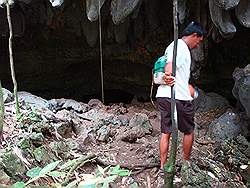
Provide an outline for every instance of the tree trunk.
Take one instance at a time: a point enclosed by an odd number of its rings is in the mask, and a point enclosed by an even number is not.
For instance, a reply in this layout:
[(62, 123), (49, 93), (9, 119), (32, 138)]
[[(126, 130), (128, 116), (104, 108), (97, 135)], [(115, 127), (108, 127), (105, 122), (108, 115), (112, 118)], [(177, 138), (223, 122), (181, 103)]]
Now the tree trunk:
[[(164, 179), (164, 184), (166, 188), (171, 188), (174, 186), (173, 183), (175, 172), (176, 155), (178, 142), (177, 115), (175, 97), (175, 89), (173, 85), (171, 88), (171, 112), (172, 128), (172, 132), (171, 147), (170, 156), (168, 162), (164, 165), (164, 169), (166, 173), (166, 175)], [(173, 0), (173, 13), (174, 33), (174, 45), (172, 67), (172, 76), (176, 77), (176, 60), (177, 53), (178, 33), (178, 26), (177, 7), (177, 1), (179, 0)]]
[(1, 79), (0, 82), (0, 149), (2, 145), (3, 136), (3, 132), (4, 116), (4, 108), (3, 93), (1, 83)]
[(20, 113), (20, 110), (19, 105), (17, 93), (17, 84), (15, 76), (14, 65), (13, 60), (12, 43), (13, 34), (12, 27), (10, 12), (10, 6), (8, 0), (6, 2), (7, 13), (7, 17), (9, 28), (9, 56), (10, 62), (11, 74), (13, 82), (14, 88), (14, 95), (16, 107), (16, 116), (17, 118)]

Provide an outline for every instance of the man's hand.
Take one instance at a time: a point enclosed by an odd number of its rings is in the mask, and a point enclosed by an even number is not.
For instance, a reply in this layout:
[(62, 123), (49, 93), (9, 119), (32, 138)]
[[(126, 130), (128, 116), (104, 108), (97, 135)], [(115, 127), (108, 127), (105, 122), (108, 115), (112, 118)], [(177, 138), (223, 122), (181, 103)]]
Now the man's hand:
[(171, 86), (173, 86), (175, 83), (175, 77), (171, 76), (171, 73), (165, 73), (165, 74), (164, 78), (163, 78), (166, 83), (166, 85)]

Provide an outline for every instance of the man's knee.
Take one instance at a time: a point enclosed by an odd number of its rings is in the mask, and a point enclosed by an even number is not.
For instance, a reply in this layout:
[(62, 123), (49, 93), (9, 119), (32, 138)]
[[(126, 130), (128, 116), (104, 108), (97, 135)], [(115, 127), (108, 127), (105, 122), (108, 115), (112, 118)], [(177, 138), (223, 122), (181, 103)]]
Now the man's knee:
[(161, 139), (165, 140), (169, 140), (171, 133), (162, 133), (161, 135)]

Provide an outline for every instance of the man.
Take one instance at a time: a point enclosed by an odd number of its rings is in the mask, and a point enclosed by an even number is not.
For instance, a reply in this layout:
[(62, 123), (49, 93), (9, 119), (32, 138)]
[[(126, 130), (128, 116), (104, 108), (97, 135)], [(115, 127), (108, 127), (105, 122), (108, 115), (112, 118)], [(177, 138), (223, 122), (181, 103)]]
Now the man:
[(165, 79), (166, 85), (159, 85), (156, 96), (159, 110), (161, 114), (161, 133), (162, 133), (160, 141), (160, 172), (164, 173), (163, 172), (163, 168), (168, 156), (169, 141), (172, 129), (171, 120), (171, 87), (174, 83), (175, 87), (175, 97), (176, 101), (178, 129), (184, 134), (183, 141), (183, 160), (189, 160), (192, 148), (194, 137), (194, 107), (192, 102), (193, 98), (191, 95), (193, 88), (190, 88), (189, 81), (190, 74), (191, 58), (190, 49), (196, 48), (203, 39), (204, 34), (205, 36), (205, 31), (199, 23), (195, 22), (191, 22), (184, 30), (182, 34), (182, 38), (178, 40), (176, 63), (176, 76), (174, 79), (171, 75), (172, 71), (172, 66), (173, 52), (174, 42), (171, 43), (167, 48), (165, 52), (167, 56), (167, 63), (165, 67)]

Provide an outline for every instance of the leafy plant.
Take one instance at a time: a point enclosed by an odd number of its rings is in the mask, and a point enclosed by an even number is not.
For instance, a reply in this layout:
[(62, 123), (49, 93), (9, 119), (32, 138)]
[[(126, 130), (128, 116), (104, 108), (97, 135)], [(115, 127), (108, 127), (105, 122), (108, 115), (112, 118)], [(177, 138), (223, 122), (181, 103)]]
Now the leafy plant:
[[(76, 170), (76, 164), (81, 164), (91, 159), (84, 160), (81, 157), (77, 159), (70, 160), (63, 164), (58, 167), (58, 165), (61, 161), (56, 161), (49, 164), (42, 168), (40, 167), (35, 167), (26, 172), (26, 174), (30, 179), (26, 182), (16, 182), (11, 188), (24, 188), (31, 183), (41, 178), (52, 177), (55, 182), (56, 187), (67, 186), (64, 188), (69, 188), (76, 187), (78, 183), (80, 188), (108, 188), (110, 183), (115, 181), (118, 177), (129, 176), (131, 171), (125, 169), (121, 169), (119, 164), (114, 167), (108, 166), (103, 168), (97, 164), (97, 169), (95, 174), (79, 174), (79, 179), (74, 180), (70, 182), (66, 181), (67, 183), (65, 186), (65, 180), (69, 178), (72, 171), (72, 169)], [(57, 166), (59, 170), (56, 170)], [(66, 176), (67, 170), (68, 172)], [(57, 178), (57, 182), (55, 181)]]
[(44, 168), (38, 167), (33, 168), (26, 172), (26, 175), (31, 178), (26, 183), (22, 182), (17, 182), (11, 187), (16, 188), (23, 188), (29, 184), (39, 179), (40, 178), (49, 177), (47, 176), (54, 177), (64, 177), (65, 175), (65, 173), (54, 170), (61, 161), (55, 161), (45, 166)]
[(114, 167), (106, 166), (108, 167), (102, 168), (102, 167), (98, 165), (97, 168), (97, 172), (95, 176), (94, 175), (86, 177), (84, 181), (80, 182), (79, 187), (82, 188), (94, 188), (98, 187), (103, 188), (108, 188), (110, 183), (117, 179), (120, 176), (129, 176), (131, 172), (131, 171), (125, 169), (121, 169), (120, 166), (121, 165), (118, 165)]
[(38, 122), (42, 120), (37, 113), (35, 109), (32, 108), (32, 111), (31, 111), (27, 113), (26, 114), (22, 113), (18, 115), (17, 119), (19, 122), (23, 122), (28, 120), (34, 122)]

